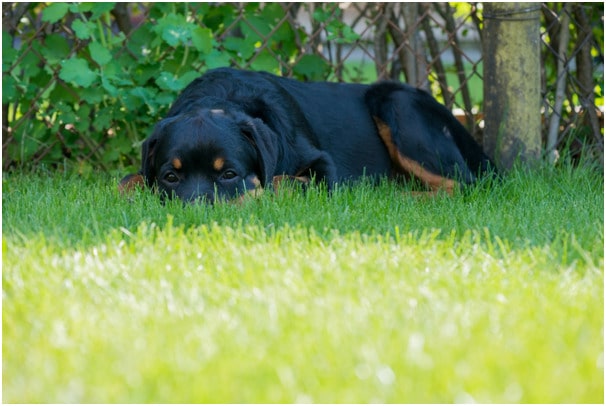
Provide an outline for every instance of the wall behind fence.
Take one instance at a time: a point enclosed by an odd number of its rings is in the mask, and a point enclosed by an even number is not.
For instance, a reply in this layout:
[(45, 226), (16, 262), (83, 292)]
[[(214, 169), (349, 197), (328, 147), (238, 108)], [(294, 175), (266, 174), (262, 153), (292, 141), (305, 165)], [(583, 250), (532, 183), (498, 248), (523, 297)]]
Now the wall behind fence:
[[(478, 140), (482, 141), (482, 81), (490, 79), (490, 72), (483, 72), (481, 46), (483, 20), (481, 3), (267, 3), (226, 4), (138, 3), (3, 3), (3, 87), (2, 98), (3, 134), (3, 168), (64, 167), (82, 172), (93, 170), (131, 170), (139, 164), (139, 145), (178, 94), (189, 82), (208, 69), (225, 66), (268, 71), (302, 80), (325, 80), (369, 83), (379, 79), (397, 79), (430, 91), (456, 113)], [(542, 5), (543, 75), (544, 108), (545, 128), (543, 135), (547, 141), (550, 121), (556, 122), (556, 146), (569, 145), (586, 148), (592, 156), (603, 159), (603, 128), (600, 107), (603, 103), (603, 5), (578, 3), (567, 6), (557, 3)], [(568, 26), (567, 38), (563, 35), (562, 26)], [(558, 89), (564, 97), (556, 98)]]

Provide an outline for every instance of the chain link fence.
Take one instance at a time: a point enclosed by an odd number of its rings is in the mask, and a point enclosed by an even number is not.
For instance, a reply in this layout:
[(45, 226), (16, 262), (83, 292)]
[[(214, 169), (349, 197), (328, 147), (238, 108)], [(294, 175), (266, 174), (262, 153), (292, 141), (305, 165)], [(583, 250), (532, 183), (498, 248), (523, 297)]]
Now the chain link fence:
[[(302, 80), (322, 80), (367, 83), (385, 79), (399, 80), (428, 90), (451, 109), (478, 141), (482, 140), (482, 109), (484, 77), (481, 46), (483, 21), (481, 3), (190, 3), (52, 3), (3, 3), (3, 168), (75, 166), (79, 171), (137, 167), (139, 145), (182, 88), (202, 72), (220, 65), (268, 71)], [(603, 122), (601, 106), (603, 90), (603, 4), (577, 4), (543, 3), (542, 7), (543, 105), (545, 143), (553, 131), (556, 135), (555, 149), (565, 146), (579, 153), (583, 148), (603, 158)]]
[(603, 28), (603, 4), (571, 3), (544, 3), (541, 8), (543, 20), (541, 37), (542, 43), (542, 95), (544, 120), (543, 135), (547, 150), (566, 148), (570, 150), (573, 159), (578, 160), (584, 152), (603, 163), (604, 140), (603, 135), (603, 59), (604, 41)]

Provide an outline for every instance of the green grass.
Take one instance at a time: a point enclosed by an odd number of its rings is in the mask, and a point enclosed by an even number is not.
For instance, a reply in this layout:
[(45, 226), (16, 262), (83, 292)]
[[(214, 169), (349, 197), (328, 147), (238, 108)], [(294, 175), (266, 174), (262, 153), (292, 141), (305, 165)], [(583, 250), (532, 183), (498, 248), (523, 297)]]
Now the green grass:
[(142, 192), (125, 201), (115, 192), (116, 179), (103, 174), (89, 179), (54, 174), (6, 175), (3, 179), (3, 402), (157, 402), (350, 402), (490, 402), (603, 403), (603, 352), (604, 176), (588, 169), (545, 168), (532, 172), (514, 170), (500, 185), (470, 188), (452, 197), (415, 198), (388, 182), (375, 187), (366, 184), (337, 190), (330, 198), (322, 189), (277, 196), (268, 193), (255, 200), (213, 207), (160, 204), (156, 196)]

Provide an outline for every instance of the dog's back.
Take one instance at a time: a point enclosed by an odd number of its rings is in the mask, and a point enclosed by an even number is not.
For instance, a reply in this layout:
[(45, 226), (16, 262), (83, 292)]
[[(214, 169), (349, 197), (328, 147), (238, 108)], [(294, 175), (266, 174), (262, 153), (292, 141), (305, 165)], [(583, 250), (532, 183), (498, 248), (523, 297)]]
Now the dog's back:
[(307, 138), (313, 145), (329, 154), (334, 160), (339, 180), (354, 179), (363, 176), (388, 175), (391, 163), (385, 147), (378, 136), (375, 125), (365, 105), (364, 96), (369, 87), (365, 85), (322, 82), (302, 82), (292, 79), (280, 77), (263, 72), (244, 71), (227, 68), (220, 68), (208, 72), (187, 87), (172, 106), (168, 116), (179, 114), (185, 109), (190, 109), (192, 105), (203, 103), (207, 108), (220, 107), (227, 102), (241, 109), (250, 115), (261, 119), (281, 136), (293, 139), (300, 137)]

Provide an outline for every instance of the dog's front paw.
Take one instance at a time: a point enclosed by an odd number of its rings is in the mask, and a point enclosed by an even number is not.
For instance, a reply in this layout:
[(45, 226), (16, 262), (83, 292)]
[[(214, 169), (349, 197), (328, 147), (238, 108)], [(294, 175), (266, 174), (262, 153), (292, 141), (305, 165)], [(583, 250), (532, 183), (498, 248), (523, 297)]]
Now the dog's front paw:
[(131, 193), (138, 188), (144, 188), (146, 183), (144, 178), (142, 174), (138, 173), (134, 174), (130, 174), (124, 177), (120, 182), (118, 186), (119, 193), (122, 195), (127, 195)]

